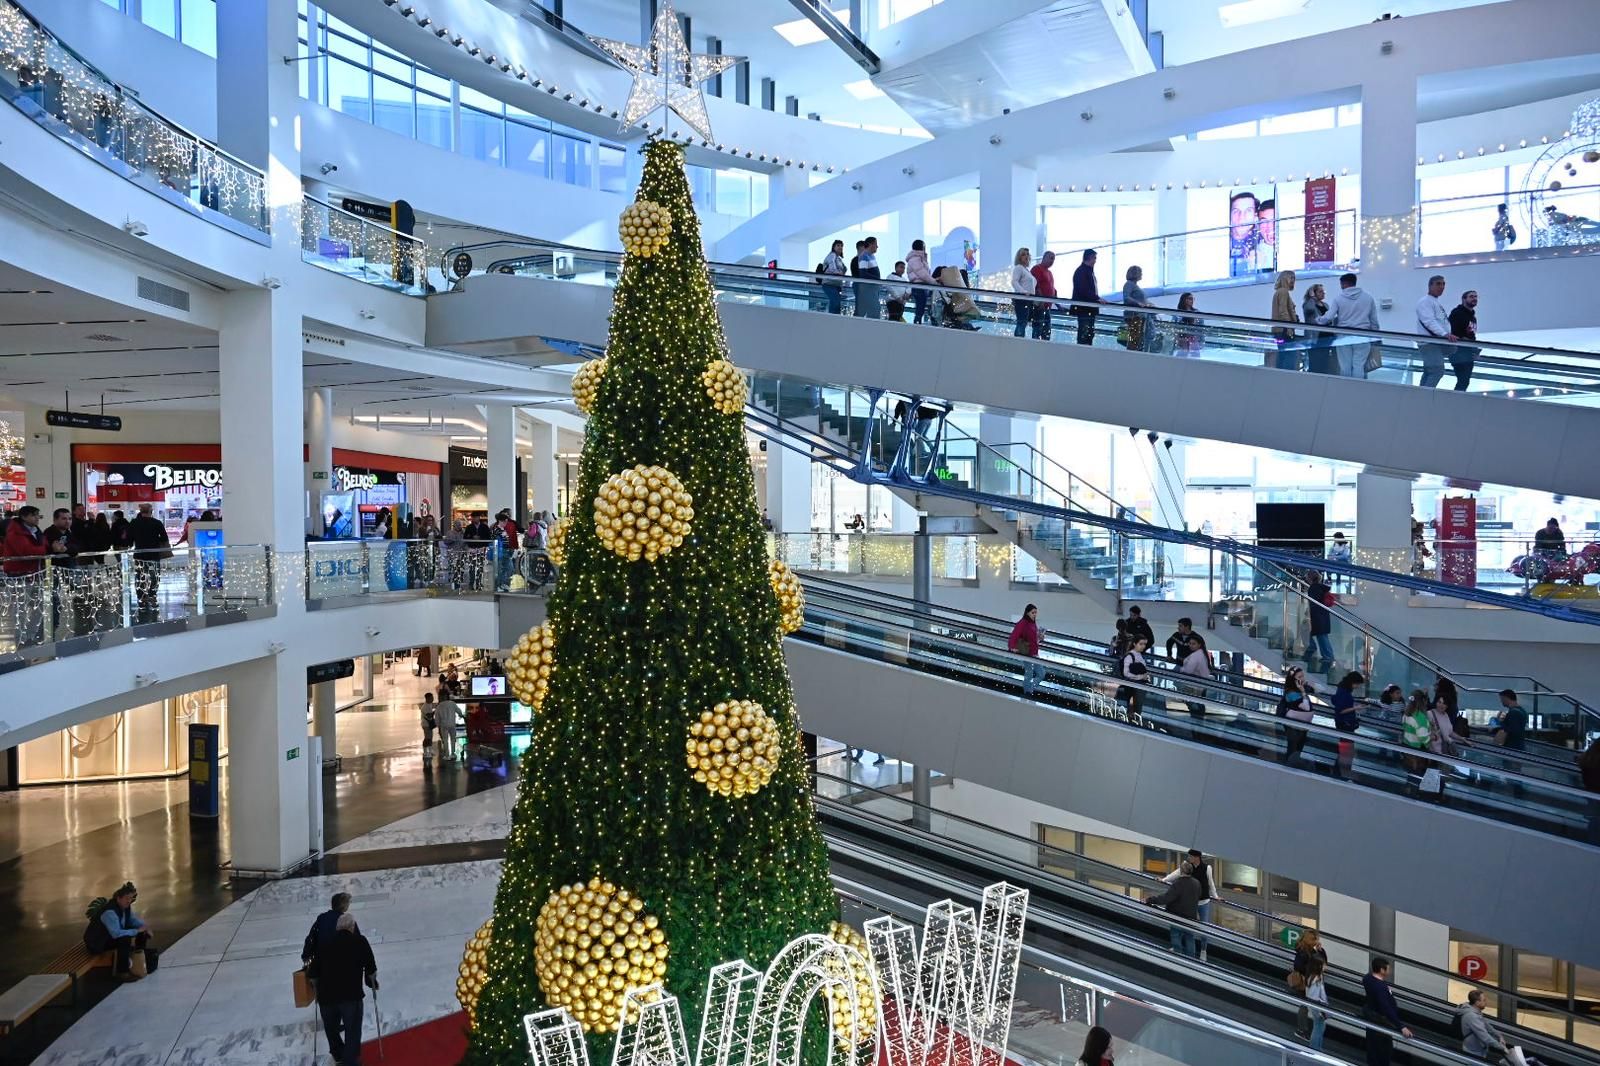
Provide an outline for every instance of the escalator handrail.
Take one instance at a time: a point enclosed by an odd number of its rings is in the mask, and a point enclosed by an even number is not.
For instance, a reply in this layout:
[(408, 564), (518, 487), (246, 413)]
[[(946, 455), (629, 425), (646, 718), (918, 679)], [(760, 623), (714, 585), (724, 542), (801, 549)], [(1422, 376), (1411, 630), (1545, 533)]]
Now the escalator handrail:
[[(1312, 324), (1315, 332), (1414, 348), (1425, 343), (1443, 347), (1486, 348), (1523, 353), (1522, 363), (1539, 356), (1557, 357), (1581, 364), (1600, 363), (1600, 353), (1493, 341), (1451, 342), (1404, 332)], [(448, 277), (448, 263), (456, 253), (518, 243), (535, 250), (529, 256), (513, 257), (488, 265), (486, 271), (509, 262), (522, 261), (547, 252), (586, 257), (603, 264), (620, 264), (624, 253), (553, 242), (504, 240), (465, 244), (451, 247), (441, 255), (441, 271)], [(817, 275), (811, 271), (706, 260), (707, 269), (714, 275), (721, 273), (762, 282), (789, 281), (811, 291), (818, 287)], [(1283, 329), (1283, 322), (1251, 316), (1201, 311), (1182, 311), (1185, 318), (1192, 317), (1199, 326), (1218, 324), (1241, 325), (1250, 332), (1272, 338), (1272, 329)], [(872, 279), (845, 278), (847, 284), (862, 281), (880, 287), (922, 289), (934, 292), (964, 291), (975, 300), (988, 299), (1009, 304), (1016, 295), (1007, 291)], [(1074, 317), (1073, 311), (1123, 310), (1119, 304), (1093, 304), (1060, 297), (1028, 297), (1031, 303), (1049, 306), (1064, 317)], [(1137, 309), (1140, 314), (1178, 313), (1173, 308)]]
[[(1220, 713), (1248, 718), (1255, 724), (1281, 728), (1291, 728), (1336, 744), (1340, 740), (1437, 765), (1441, 772), (1452, 774), (1460, 758), (1414, 749), (1377, 738), (1363, 737), (1311, 722), (1294, 721), (1286, 727), (1277, 716), (1221, 702), (1204, 693), (1179, 692), (1180, 698), (1187, 702), (1204, 704)], [(1575, 802), (1580, 812), (1599, 802), (1600, 796), (1578, 788), (1509, 770), (1483, 767), (1486, 772), (1529, 788), (1534, 794), (1553, 793)], [(881, 629), (892, 626), (929, 642), (964, 643), (907, 625), (840, 611), (836, 613), (841, 621), (863, 623)], [(1105, 684), (1105, 675), (1056, 662), (1053, 671), (1096, 686)], [(842, 634), (824, 630), (808, 613), (805, 624), (796, 634), (810, 632), (823, 647), (832, 648)], [(1020, 677), (1023, 666), (1037, 661), (1030, 657), (996, 649), (983, 649), (987, 658), (1016, 666), (1014, 672)], [(1116, 683), (1165, 700), (1174, 691), (1119, 677)], [(926, 654), (884, 642), (870, 641), (900, 656)], [(942, 660), (937, 664), (947, 669), (964, 667), (958, 660)], [(1570, 843), (1590, 848), (1596, 846), (1571, 837), (1562, 837)], [(846, 632), (842, 635), (857, 643), (867, 641), (863, 636)], [(1213, 688), (1211, 680), (1196, 679), (1188, 684)], [(1178, 742), (1195, 743), (1185, 738), (1173, 736)]]
[[(928, 839), (936, 846), (969, 854), (983, 860), (1022, 868), (1068, 895), (1088, 894), (1132, 913), (1143, 904), (1083, 881), (1064, 877), (1044, 868), (984, 851), (980, 845), (946, 837), (860, 807), (843, 799), (817, 793), (814, 800), (857, 817), (866, 817), (895, 832), (905, 833)], [(1166, 885), (1160, 878), (1029, 838), (862, 783), (814, 768), (813, 776), (939, 817), (968, 825), (1028, 847), (1070, 856), (1076, 861), (1113, 874), (1131, 888), (1157, 889)], [(1318, 937), (1371, 955), (1380, 954), (1430, 975), (1469, 985), (1560, 1017), (1585, 1021), (1587, 1017), (1554, 1007), (1490, 983), (1463, 977), (1452, 971), (1387, 951), (1375, 951), (1369, 945), (1317, 929)], [(1246, 944), (1271, 959), (1293, 959), (1295, 952), (1215, 923), (1209, 924), (1176, 919), (1204, 932), (1208, 939), (1225, 939)], [(1303, 931), (1307, 927), (1276, 914), (1223, 899), (1214, 900), (1227, 909)], [(1396, 993), (1430, 1006), (1452, 1005), (1411, 989), (1396, 987)], [(1330, 969), (1352, 977), (1358, 987), (1362, 973), (1330, 965)], [(1212, 930), (1221, 930), (1224, 936), (1218, 938)]]

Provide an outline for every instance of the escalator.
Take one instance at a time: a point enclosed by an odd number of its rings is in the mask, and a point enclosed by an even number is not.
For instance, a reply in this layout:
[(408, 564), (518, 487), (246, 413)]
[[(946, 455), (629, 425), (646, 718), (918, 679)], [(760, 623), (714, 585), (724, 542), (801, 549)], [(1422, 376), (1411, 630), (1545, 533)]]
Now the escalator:
[[(1001, 791), (1162, 840), (1184, 841), (1338, 892), (1589, 966), (1600, 960), (1600, 936), (1587, 887), (1600, 872), (1600, 799), (1571, 785), (1567, 770), (1482, 751), (1482, 758), (1445, 758), (1412, 752), (1373, 729), (1344, 734), (1316, 722), (1301, 727), (1277, 718), (1270, 690), (1158, 675), (1146, 686), (1116, 680), (1075, 651), (1028, 660), (1003, 650), (1008, 621), (985, 621), (880, 595), (827, 590), (811, 582), (804, 627), (785, 642), (795, 691), (809, 729)], [(1031, 693), (1023, 680), (1025, 665), (1042, 665), (1043, 677)], [(1138, 694), (1132, 703), (1114, 697), (1119, 684)], [(1290, 740), (1303, 737), (1302, 754), (1290, 757)]]
[[(943, 898), (971, 900), (993, 881), (1002, 880), (1030, 891), (1029, 946), (1229, 1019), (1293, 1045), (1294, 1020), (1304, 1000), (1290, 993), (1284, 978), (1294, 959), (1291, 944), (1305, 929), (1277, 916), (1223, 900), (1215, 904), (1210, 924), (1189, 926), (1208, 943), (1201, 963), (1169, 951), (1170, 916), (1142, 904), (1163, 887), (1157, 878), (1014, 835), (914, 800), (892, 789), (877, 789), (820, 770), (815, 777), (816, 805), (831, 852), (835, 877), (919, 906)], [(1450, 1032), (1455, 1000), (1475, 986), (1490, 996), (1488, 1009), (1508, 1041), (1552, 1064), (1600, 1064), (1600, 1051), (1572, 1043), (1573, 1035), (1592, 1035), (1591, 1013), (1599, 1004), (1569, 1005), (1467, 980), (1425, 963), (1370, 949), (1364, 944), (1322, 934), (1331, 960), (1326, 982), (1332, 1009), (1325, 1052), (1344, 1061), (1363, 1061), (1361, 977), (1372, 954), (1385, 954), (1396, 962), (1392, 977), (1402, 1016), (1417, 1038), (1399, 1043), (1412, 1062), (1452, 1061), (1460, 1040)], [(1225, 1061), (1183, 1055), (1172, 1056), (1186, 1062)]]

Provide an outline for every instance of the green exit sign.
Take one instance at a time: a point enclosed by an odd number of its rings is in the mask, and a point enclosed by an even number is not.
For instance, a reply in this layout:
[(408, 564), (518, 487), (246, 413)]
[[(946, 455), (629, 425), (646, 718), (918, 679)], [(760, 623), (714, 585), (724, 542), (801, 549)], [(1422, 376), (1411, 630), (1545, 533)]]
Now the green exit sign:
[(293, 747), (286, 750), (286, 761), (291, 761), (299, 758), (301, 749), (298, 747)]

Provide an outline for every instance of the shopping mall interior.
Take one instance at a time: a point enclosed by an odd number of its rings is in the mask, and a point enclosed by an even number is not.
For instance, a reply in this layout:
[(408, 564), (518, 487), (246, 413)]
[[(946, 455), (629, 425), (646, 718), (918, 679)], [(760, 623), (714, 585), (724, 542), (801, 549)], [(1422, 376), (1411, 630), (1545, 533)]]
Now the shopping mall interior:
[(1597, 0), (0, 0), (0, 916), (0, 1066), (366, 1064), (612, 1066), (980, 1066), (1534, 1063), (1600, 1066), (1600, 488), (1600, 58)]

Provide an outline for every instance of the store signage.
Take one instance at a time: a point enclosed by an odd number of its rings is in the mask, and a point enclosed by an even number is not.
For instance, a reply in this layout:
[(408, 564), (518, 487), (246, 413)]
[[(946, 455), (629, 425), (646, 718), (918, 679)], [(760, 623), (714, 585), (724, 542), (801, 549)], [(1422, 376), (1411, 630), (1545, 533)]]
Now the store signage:
[(450, 476), (453, 481), (482, 484), (485, 480), (488, 467), (488, 458), (485, 452), (451, 447), (448, 454), (448, 468)]
[(487, 470), (488, 465), (486, 456), (470, 455), (463, 455), (459, 457), (461, 466), (466, 469)]
[(336, 467), (333, 472), (335, 489), (339, 492), (364, 491), (376, 487), (380, 482), (377, 474), (366, 471), (357, 471), (344, 467)]
[(1458, 971), (1461, 976), (1473, 980), (1482, 980), (1489, 974), (1489, 968), (1487, 962), (1484, 958), (1474, 955), (1465, 955), (1459, 960)]
[(286, 754), (286, 761), (292, 761), (299, 758), (301, 749), (298, 746), (287, 749)]
[(311, 685), (353, 677), (355, 670), (354, 659), (345, 659), (337, 661), (313, 665), (307, 668), (307, 684)]
[(1285, 926), (1278, 934), (1278, 938), (1285, 948), (1294, 950), (1302, 937), (1302, 930), (1292, 926)]
[(332, 544), (311, 545), (311, 571), (307, 595), (309, 599), (317, 600), (362, 594), (365, 590), (368, 567), (368, 558), (363, 546), (358, 542), (343, 542)]
[(213, 488), (221, 483), (221, 467), (211, 466), (199, 466), (176, 468), (162, 464), (147, 464), (143, 469), (144, 475), (151, 478), (154, 490), (160, 492), (176, 487), (186, 487), (191, 486)]
[(77, 428), (116, 432), (122, 430), (122, 421), (120, 417), (101, 414), (54, 410), (46, 410), (46, 421), (48, 425), (69, 428)]

